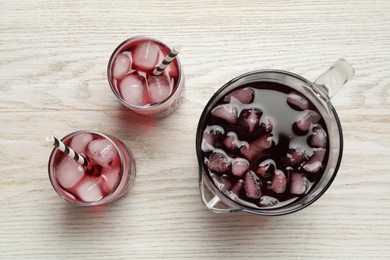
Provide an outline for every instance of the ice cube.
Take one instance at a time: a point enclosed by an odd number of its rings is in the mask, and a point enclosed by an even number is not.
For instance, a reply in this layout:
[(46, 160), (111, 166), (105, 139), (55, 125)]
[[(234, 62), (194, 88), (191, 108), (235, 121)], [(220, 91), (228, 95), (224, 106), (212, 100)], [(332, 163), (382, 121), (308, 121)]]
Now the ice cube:
[(251, 108), (253, 109), (245, 109), (241, 112), (238, 120), (239, 124), (244, 131), (251, 133), (258, 131), (260, 128), (260, 118), (262, 114), (262, 111), (256, 108)]
[(261, 197), (262, 193), (261, 194), (260, 180), (253, 172), (249, 171), (247, 171), (245, 175), (244, 187), (246, 194), (247, 197), (250, 198), (254, 199), (258, 199)]
[(239, 179), (233, 186), (230, 191), (237, 196), (239, 196), (239, 194), (243, 186), (244, 182), (243, 180)]
[(223, 105), (219, 105), (212, 109), (211, 114), (216, 117), (223, 119), (228, 122), (232, 124), (238, 123), (237, 122), (237, 116), (238, 112), (236, 107), (230, 104), (221, 104)]
[(325, 157), (326, 151), (326, 149), (322, 148), (321, 148), (316, 151), (313, 154), (309, 160), (304, 164), (302, 168), (306, 171), (310, 173), (317, 173), (323, 166), (323, 162)]
[(270, 196), (262, 196), (260, 200), (260, 205), (265, 206), (274, 206), (280, 202), (275, 198)]
[(93, 139), (92, 135), (87, 133), (83, 133), (75, 136), (72, 138), (69, 146), (75, 151), (78, 153), (82, 153), (85, 154), (85, 149), (89, 142)]
[(223, 141), (225, 147), (229, 150), (233, 150), (238, 148), (238, 139), (236, 134), (234, 133), (230, 135), (229, 136), (228, 134), (224, 141), (224, 143)]
[(209, 136), (207, 136), (203, 135), (203, 137), (201, 145), (201, 150), (204, 152), (208, 152), (212, 151), (214, 147), (213, 146), (208, 140)]
[(126, 76), (120, 83), (120, 93), (124, 100), (128, 102), (133, 105), (142, 106), (147, 104), (148, 102), (148, 94), (147, 89), (146, 82), (144, 78), (134, 73)]
[(237, 176), (241, 176), (248, 170), (250, 165), (248, 161), (246, 159), (240, 158), (235, 158), (232, 164), (232, 171), (233, 175)]
[(69, 157), (68, 156), (64, 156), (56, 166), (55, 168), (56, 178), (58, 182), (63, 188), (67, 189), (71, 188), (77, 184), (83, 177), (85, 172), (84, 167), (79, 164)]
[(287, 182), (287, 179), (285, 175), (282, 171), (277, 169), (275, 172), (271, 187), (272, 190), (276, 193), (282, 193), (285, 191)]
[(90, 162), (95, 165), (99, 165), (104, 168), (104, 167), (108, 167), (117, 164), (119, 164), (119, 156), (116, 150), (116, 149), (111, 142), (106, 139), (97, 139), (90, 142), (87, 147), (86, 152), (88, 159), (92, 161)]
[(221, 126), (215, 125), (211, 125), (213, 126), (207, 126), (203, 133), (202, 139), (201, 150), (204, 152), (208, 152), (213, 150), (214, 146), (218, 144), (218, 143), (221, 139), (225, 131), (224, 130)]
[(264, 130), (262, 131), (268, 132), (272, 132), (274, 124), (275, 124), (275, 120), (274, 119), (270, 117), (266, 117), (266, 118), (263, 119), (265, 120), (261, 120), (260, 127), (260, 128)]
[(267, 172), (268, 167), (266, 167), (270, 165), (259, 165), (257, 170), (256, 171), (257, 175), (261, 176), (265, 176)]
[(126, 55), (121, 53), (122, 54), (117, 55), (114, 62), (113, 67), (113, 75), (117, 80), (121, 80), (128, 72), (131, 66), (131, 61), (129, 57), (129, 56)]
[(122, 54), (127, 56), (130, 60), (131, 62), (131, 66), (132, 64), (132, 52), (130, 51), (123, 51)]
[(319, 125), (313, 127), (313, 133), (309, 138), (308, 142), (311, 147), (322, 148), (326, 147), (327, 141), (327, 135), (324, 129)]
[(74, 192), (79, 198), (85, 202), (94, 202), (98, 201), (104, 197), (100, 188), (100, 182), (103, 180), (99, 177), (89, 177), (84, 179), (75, 187)]
[(297, 129), (299, 134), (306, 134), (310, 128), (311, 124), (316, 124), (321, 119), (321, 115), (314, 111), (310, 110), (308, 110), (304, 115), (299, 118), (295, 125), (295, 126)]
[(215, 174), (211, 174), (212, 179), (214, 183), (221, 192), (224, 192), (230, 190), (232, 186), (231, 182), (228, 179), (226, 175), (219, 176)]
[(230, 168), (230, 163), (228, 157), (220, 153), (212, 153), (210, 156), (207, 164), (210, 171), (211, 170), (213, 172), (222, 173), (228, 171)]
[(121, 165), (117, 164), (111, 167), (107, 167), (102, 169), (101, 174), (102, 181), (101, 184), (102, 190), (107, 194), (111, 193), (117, 184), (118, 184), (120, 176), (120, 166)]
[(267, 160), (261, 162), (258, 167), (256, 171), (256, 173), (259, 177), (268, 178), (272, 175), (271, 174), (275, 171), (276, 164), (275, 161), (271, 159), (267, 159)]
[(271, 147), (272, 145), (272, 136), (268, 133), (263, 135), (249, 144), (248, 146), (242, 146), (240, 149), (241, 152), (247, 159), (252, 160), (255, 156), (259, 154), (264, 150)]
[(134, 49), (132, 53), (133, 61), (133, 67), (134, 69), (143, 71), (149, 73), (151, 73), (155, 67), (156, 66), (158, 65), (158, 60), (161, 50), (159, 45), (151, 41), (145, 41), (145, 42), (138, 44)]
[(287, 95), (287, 102), (290, 106), (291, 107), (296, 110), (300, 110), (299, 111), (308, 109), (309, 105), (309, 101), (304, 97), (299, 94), (295, 93), (291, 93)]
[(305, 150), (297, 148), (292, 148), (288, 150), (288, 151), (285, 158), (283, 160), (284, 165), (289, 166), (295, 166), (299, 165), (306, 159), (306, 155)]
[(238, 138), (236, 133), (232, 132), (228, 132), (225, 139), (223, 143), (224, 145), (227, 149), (232, 151), (239, 148), (244, 145), (248, 143), (244, 142), (241, 142)]
[(167, 77), (162, 75), (160, 76), (152, 76), (148, 77), (148, 85), (150, 100), (152, 104), (160, 103), (167, 99), (171, 93), (171, 89), (170, 84)]
[(241, 88), (236, 90), (235, 90), (224, 97), (224, 101), (227, 102), (231, 102), (231, 97), (233, 97), (237, 99), (239, 101), (244, 104), (248, 104), (252, 102), (254, 98), (254, 93), (253, 89), (249, 88)]
[(305, 178), (303, 174), (299, 173), (292, 173), (291, 177), (290, 192), (297, 195), (304, 194), (307, 189), (308, 184), (308, 180)]

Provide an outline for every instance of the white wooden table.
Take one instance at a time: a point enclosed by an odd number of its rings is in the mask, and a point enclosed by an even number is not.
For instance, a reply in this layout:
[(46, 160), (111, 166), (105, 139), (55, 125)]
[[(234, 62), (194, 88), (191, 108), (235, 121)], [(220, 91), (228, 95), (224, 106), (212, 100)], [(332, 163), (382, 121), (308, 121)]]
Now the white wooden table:
[[(268, 1), (124, 1), (55, 1), (45, 0), (21, 1), (1, 0), (0, 67), (0, 259), (198, 259), (202, 258), (273, 259), (390, 259), (390, 1)], [(333, 99), (344, 129), (345, 145), (343, 161), (337, 178), (324, 196), (310, 207), (291, 215), (276, 217), (262, 217), (240, 214), (216, 214), (208, 211), (199, 198), (198, 173), (195, 151), (195, 133), (199, 117), (206, 102), (217, 89), (233, 77), (252, 70), (270, 68), (288, 70), (312, 80), (340, 57), (345, 57), (354, 67), (357, 75)], [(51, 149), (44, 140), (46, 134), (54, 134), (60, 137), (79, 129), (93, 129), (116, 136), (132, 149), (137, 161), (137, 175), (134, 186), (122, 199), (104, 207), (80, 208), (68, 204), (54, 192), (47, 176), (47, 162)], [(109, 88), (106, 77), (106, 66), (112, 51), (123, 39), (140, 34), (151, 35), (173, 44), (180, 43), (184, 49), (180, 56), (187, 77), (183, 103), (173, 115), (159, 121), (143, 121), (120, 105)]]

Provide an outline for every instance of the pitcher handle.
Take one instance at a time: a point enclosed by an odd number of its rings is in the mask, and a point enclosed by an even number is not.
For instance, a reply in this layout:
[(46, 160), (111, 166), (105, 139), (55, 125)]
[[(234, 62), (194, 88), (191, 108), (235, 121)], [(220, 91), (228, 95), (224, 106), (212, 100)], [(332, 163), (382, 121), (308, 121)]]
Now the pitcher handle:
[(339, 58), (334, 64), (334, 65), (320, 75), (315, 82), (315, 84), (323, 87), (327, 93), (328, 97), (330, 98), (334, 96), (346, 82), (350, 80), (355, 75), (355, 71), (351, 65), (343, 58)]
[(201, 197), (203, 202), (209, 210), (219, 213), (231, 212), (236, 210), (238, 210), (233, 207), (224, 203), (216, 194), (214, 194), (204, 181), (201, 178), (200, 183), (200, 189)]

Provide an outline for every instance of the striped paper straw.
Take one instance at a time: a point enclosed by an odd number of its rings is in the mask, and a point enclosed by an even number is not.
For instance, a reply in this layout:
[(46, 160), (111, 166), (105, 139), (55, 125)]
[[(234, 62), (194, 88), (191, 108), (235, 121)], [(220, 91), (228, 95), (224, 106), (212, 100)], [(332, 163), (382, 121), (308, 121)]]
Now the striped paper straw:
[(80, 154), (76, 152), (71, 148), (66, 145), (61, 141), (52, 135), (46, 137), (46, 140), (51, 143), (61, 151), (68, 155), (68, 156), (74, 160), (86, 169), (87, 174), (95, 174), (96, 171), (97, 173), (97, 170), (85, 157)]
[(163, 71), (172, 61), (179, 53), (181, 51), (181, 47), (180, 45), (176, 45), (164, 59), (157, 68), (153, 71), (153, 75), (161, 75), (161, 74)]

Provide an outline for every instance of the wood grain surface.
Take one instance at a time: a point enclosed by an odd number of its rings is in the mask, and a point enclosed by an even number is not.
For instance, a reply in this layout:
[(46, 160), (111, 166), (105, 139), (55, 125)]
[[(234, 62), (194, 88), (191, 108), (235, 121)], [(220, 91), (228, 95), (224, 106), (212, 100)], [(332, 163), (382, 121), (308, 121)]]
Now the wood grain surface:
[[(390, 1), (384, 1), (163, 1), (58, 1), (42, 0), (22, 1), (0, 0), (0, 92), (0, 259), (283, 259), (390, 259)], [(356, 70), (356, 77), (344, 86), (332, 100), (342, 122), (345, 141), (344, 157), (338, 176), (324, 196), (310, 207), (291, 215), (276, 217), (263, 217), (241, 214), (216, 214), (207, 210), (199, 197), (197, 160), (195, 153), (195, 133), (199, 117), (206, 102), (217, 89), (233, 77), (252, 70), (271, 68), (288, 70), (313, 80), (340, 57), (345, 57)], [(103, 207), (80, 208), (68, 204), (54, 192), (47, 176), (47, 161), (51, 151), (44, 139), (47, 134), (62, 136), (80, 129), (91, 129), (111, 134), (122, 140), (133, 152), (137, 161), (137, 175), (134, 186), (122, 199)], [(107, 62), (114, 48), (125, 39), (138, 34), (154, 36), (172, 44), (180, 43), (184, 49), (180, 55), (186, 77), (185, 93), (182, 104), (174, 114), (161, 120), (145, 121), (120, 105), (108, 85), (106, 75)]]

